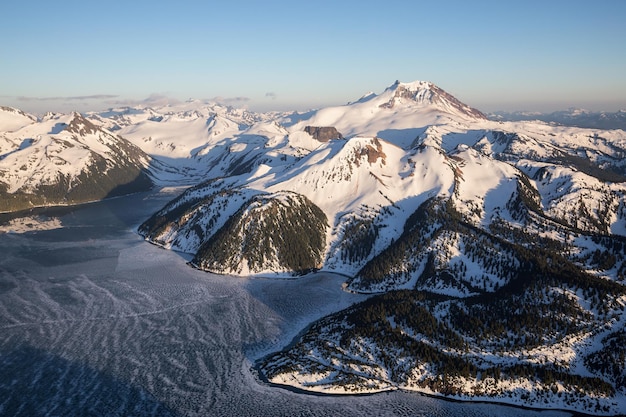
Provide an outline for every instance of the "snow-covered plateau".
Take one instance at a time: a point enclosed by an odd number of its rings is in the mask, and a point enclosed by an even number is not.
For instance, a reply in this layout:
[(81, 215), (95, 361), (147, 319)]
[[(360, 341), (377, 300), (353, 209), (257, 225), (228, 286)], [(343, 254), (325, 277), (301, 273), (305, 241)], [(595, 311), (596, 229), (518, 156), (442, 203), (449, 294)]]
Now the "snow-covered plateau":
[[(135, 192), (149, 186), (186, 188), (172, 199), (160, 198), (142, 203), (149, 216), (137, 219), (138, 231), (146, 240), (170, 251), (142, 245), (141, 275), (162, 257), (179, 260), (166, 268), (176, 274), (220, 281), (222, 288), (255, 287), (289, 310), (292, 298), (274, 295), (272, 288), (307, 288), (314, 281), (315, 305), (276, 331), (282, 336), (247, 357), (263, 381), (304, 391), (345, 394), (408, 391), (460, 400), (506, 403), (525, 407), (570, 410), (599, 416), (626, 413), (626, 152), (626, 132), (619, 130), (584, 129), (534, 121), (493, 121), (430, 82), (395, 83), (379, 94), (370, 93), (349, 104), (301, 113), (259, 113), (197, 101), (157, 108), (120, 108), (98, 113), (34, 116), (9, 108), (0, 108), (0, 194), (8, 211), (36, 206), (65, 205)], [(5, 228), (15, 232), (64, 233), (67, 224), (44, 211), (5, 221)], [(93, 313), (74, 287), (58, 301), (38, 289), (42, 306), (57, 306), (83, 316)], [(209, 329), (201, 323), (186, 331), (184, 339), (208, 337)], [(209, 347), (180, 346), (186, 355), (202, 355)], [(110, 304), (132, 317), (135, 312), (114, 296)], [(98, 194), (85, 192), (100, 183), (106, 184)], [(29, 304), (24, 314), (36, 314), (38, 307)], [(201, 303), (215, 307), (222, 304), (212, 298)], [(5, 293), (17, 296), (14, 280)], [(168, 377), (167, 383), (180, 390), (180, 383)], [(23, 239), (19, 233), (10, 233), (2, 238)], [(161, 324), (176, 334), (174, 323)], [(360, 400), (345, 396), (345, 405)], [(48, 323), (66, 319), (45, 317)]]

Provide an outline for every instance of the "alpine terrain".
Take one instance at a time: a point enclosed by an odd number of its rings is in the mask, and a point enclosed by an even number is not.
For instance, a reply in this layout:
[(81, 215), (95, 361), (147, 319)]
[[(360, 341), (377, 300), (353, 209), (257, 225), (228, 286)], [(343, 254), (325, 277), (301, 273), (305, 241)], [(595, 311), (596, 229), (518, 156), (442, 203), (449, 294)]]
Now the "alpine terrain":
[(561, 126), (539, 121), (493, 121), (430, 82), (396, 82), (379, 94), (369, 93), (349, 104), (302, 113), (260, 113), (197, 101), (156, 108), (124, 108), (83, 115), (54, 115), (38, 119), (11, 109), (2, 111), (0, 142), (0, 191), (17, 202), (3, 210), (48, 203), (50, 185), (65, 190), (60, 199), (70, 200), (90, 178), (112, 178), (106, 195), (118, 184), (134, 185), (145, 176), (160, 186), (185, 185), (190, 187), (140, 225), (139, 232), (149, 241), (165, 248), (190, 254), (191, 266), (218, 274), (288, 278), (320, 270), (345, 275), (344, 291), (371, 294), (367, 300), (312, 323), (291, 345), (256, 364), (260, 376), (270, 383), (323, 393), (344, 394), (403, 389), (456, 399), (501, 402), (540, 408), (556, 408), (610, 416), (626, 409), (626, 131)]
[(78, 113), (68, 115), (56, 114), (47, 114), (41, 119), (12, 108), (0, 107), (0, 212), (15, 211), (41, 206), (77, 204), (151, 188), (153, 184), (146, 170), (150, 158), (143, 151), (126, 140), (95, 125)]

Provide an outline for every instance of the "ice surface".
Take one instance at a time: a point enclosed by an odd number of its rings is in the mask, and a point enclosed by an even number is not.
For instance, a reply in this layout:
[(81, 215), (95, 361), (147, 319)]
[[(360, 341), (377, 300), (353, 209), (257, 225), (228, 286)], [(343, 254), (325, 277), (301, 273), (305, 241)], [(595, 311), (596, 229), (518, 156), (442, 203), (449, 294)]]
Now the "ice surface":
[(537, 415), (547, 416), (570, 415), (562, 412), (540, 412), (487, 404), (450, 402), (405, 392), (392, 392), (371, 396), (312, 396), (260, 383), (252, 369), (255, 360), (284, 346), (311, 321), (365, 297), (341, 291), (342, 277), (328, 274), (311, 275), (295, 280), (250, 279), (211, 275), (188, 267), (184, 256), (146, 243), (133, 231), (133, 227), (171, 198), (171, 194), (139, 194), (68, 210), (59, 217), (64, 228), (15, 234), (0, 234), (0, 346), (0, 415), (171, 415), (175, 416), (334, 415), (430, 415), (434, 416)]
[(22, 233), (40, 230), (50, 230), (60, 228), (62, 227), (61, 221), (57, 217), (37, 216), (26, 216), (9, 220), (5, 223), (0, 224), (0, 233)]

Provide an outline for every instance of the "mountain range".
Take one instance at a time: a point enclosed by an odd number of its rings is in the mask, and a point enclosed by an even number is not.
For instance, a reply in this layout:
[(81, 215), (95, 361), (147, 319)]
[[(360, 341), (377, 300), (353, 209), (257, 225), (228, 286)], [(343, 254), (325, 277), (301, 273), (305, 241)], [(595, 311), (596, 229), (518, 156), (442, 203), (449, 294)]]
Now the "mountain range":
[[(396, 82), (379, 94), (369, 93), (345, 105), (304, 112), (259, 113), (197, 101), (158, 108), (124, 108), (84, 114), (33, 116), (5, 107), (0, 113), (0, 190), (8, 197), (38, 205), (72, 201), (73, 188), (117, 170), (130, 173), (107, 193), (123, 185), (184, 185), (189, 187), (139, 227), (139, 231), (149, 242), (192, 255), (195, 268), (227, 275), (297, 276), (317, 271), (345, 274), (345, 290), (373, 294), (368, 300), (313, 323), (292, 345), (256, 364), (260, 373), (268, 382), (327, 393), (357, 393), (404, 389), (454, 398), (504, 402), (540, 408), (555, 407), (605, 415), (626, 411), (626, 314), (626, 133), (622, 130), (606, 130), (557, 125), (545, 122), (492, 120), (430, 82), (409, 83)], [(65, 194), (51, 199), (46, 192), (54, 181)]]
[(571, 108), (567, 110), (546, 113), (538, 112), (519, 111), (513, 112), (497, 112), (491, 113), (487, 116), (492, 120), (507, 121), (541, 121), (558, 124), (565, 126), (571, 126), (595, 129), (617, 129), (626, 130), (626, 110), (622, 110), (615, 112), (597, 112), (576, 108)]

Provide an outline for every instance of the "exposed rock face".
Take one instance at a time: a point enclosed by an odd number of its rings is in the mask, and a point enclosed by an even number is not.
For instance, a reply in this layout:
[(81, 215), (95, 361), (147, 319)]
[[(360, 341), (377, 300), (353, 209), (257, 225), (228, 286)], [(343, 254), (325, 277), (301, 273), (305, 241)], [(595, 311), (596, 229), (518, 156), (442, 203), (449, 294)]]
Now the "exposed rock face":
[(343, 137), (341, 133), (337, 131), (336, 127), (328, 126), (322, 126), (324, 127), (316, 126), (306, 126), (304, 131), (310, 135), (315, 139), (321, 142), (327, 142), (333, 139), (342, 139)]
[[(386, 155), (382, 149), (382, 145), (378, 139), (379, 138), (374, 138), (370, 141), (373, 143), (367, 145), (363, 148), (355, 155), (354, 162), (358, 167), (362, 157), (367, 156), (368, 164), (373, 164), (380, 158), (383, 165), (386, 163)], [(375, 149), (372, 145), (376, 145)]]

